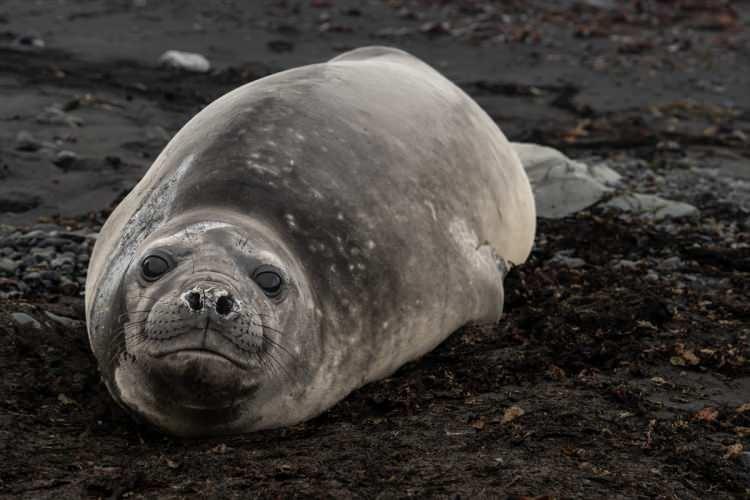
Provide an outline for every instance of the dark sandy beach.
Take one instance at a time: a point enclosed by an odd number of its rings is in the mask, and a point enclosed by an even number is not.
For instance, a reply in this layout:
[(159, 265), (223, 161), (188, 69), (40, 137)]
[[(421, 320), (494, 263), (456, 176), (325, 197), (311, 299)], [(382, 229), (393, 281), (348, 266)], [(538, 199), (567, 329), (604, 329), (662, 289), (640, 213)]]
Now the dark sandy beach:
[[(174, 1), (138, 0), (44, 1), (7, 0), (0, 3), (0, 377), (0, 498), (448, 497), (453, 498), (750, 498), (750, 2), (711, 0), (637, 1), (432, 1), (428, 0)], [(478, 101), (511, 140), (547, 144), (586, 162), (604, 162), (622, 175), (627, 188), (691, 204), (700, 215), (659, 221), (596, 206), (560, 220), (541, 220), (533, 256), (507, 278), (505, 316), (498, 325), (464, 327), (432, 353), (385, 380), (364, 387), (320, 417), (295, 427), (231, 438), (195, 441), (176, 440), (133, 423), (111, 400), (99, 378), (85, 332), (82, 297), (88, 256), (99, 228), (114, 205), (132, 188), (174, 133), (200, 109), (230, 89), (289, 67), (326, 60), (351, 48), (373, 44), (398, 46), (431, 63)], [(211, 71), (199, 74), (160, 67), (157, 58), (169, 49), (202, 53), (212, 64)]]

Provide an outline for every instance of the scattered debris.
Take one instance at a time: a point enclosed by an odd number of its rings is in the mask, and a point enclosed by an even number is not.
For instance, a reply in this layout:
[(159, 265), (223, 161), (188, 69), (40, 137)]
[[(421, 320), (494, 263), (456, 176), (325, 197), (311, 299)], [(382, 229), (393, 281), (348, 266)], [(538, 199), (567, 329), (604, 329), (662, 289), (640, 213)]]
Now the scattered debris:
[(519, 417), (525, 414), (525, 412), (521, 407), (517, 406), (511, 406), (505, 410), (501, 422), (503, 424), (507, 424), (515, 420)]

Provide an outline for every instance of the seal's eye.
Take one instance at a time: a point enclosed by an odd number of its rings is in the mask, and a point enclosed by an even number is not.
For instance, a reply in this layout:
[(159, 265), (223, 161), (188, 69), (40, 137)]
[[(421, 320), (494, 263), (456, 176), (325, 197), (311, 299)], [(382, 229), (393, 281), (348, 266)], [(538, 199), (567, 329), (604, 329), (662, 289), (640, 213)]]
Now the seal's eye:
[(254, 273), (253, 279), (261, 288), (267, 296), (272, 297), (278, 296), (281, 292), (283, 281), (281, 275), (276, 271), (267, 267), (263, 267)]
[(149, 281), (153, 281), (159, 278), (169, 270), (169, 263), (167, 259), (159, 255), (149, 255), (143, 259), (141, 266), (142, 276)]

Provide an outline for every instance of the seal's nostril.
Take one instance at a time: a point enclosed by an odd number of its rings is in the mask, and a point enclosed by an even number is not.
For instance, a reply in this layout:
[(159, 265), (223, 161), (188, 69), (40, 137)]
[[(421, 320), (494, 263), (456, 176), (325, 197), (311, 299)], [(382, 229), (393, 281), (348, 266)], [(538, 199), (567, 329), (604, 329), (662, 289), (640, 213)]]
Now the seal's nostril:
[(216, 303), (216, 310), (219, 315), (225, 316), (232, 312), (234, 303), (230, 295), (220, 296)]
[(191, 292), (187, 294), (186, 299), (190, 308), (195, 311), (200, 311), (203, 307), (203, 302), (201, 294), (197, 292)]

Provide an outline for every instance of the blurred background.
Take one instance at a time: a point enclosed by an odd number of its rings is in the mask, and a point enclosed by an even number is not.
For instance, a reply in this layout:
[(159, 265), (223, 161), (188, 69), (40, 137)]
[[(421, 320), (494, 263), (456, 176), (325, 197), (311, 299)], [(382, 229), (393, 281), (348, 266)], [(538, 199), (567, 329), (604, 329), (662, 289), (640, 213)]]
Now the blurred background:
[[(0, 180), (0, 223), (30, 223), (40, 216), (69, 216), (106, 208), (134, 184), (168, 140), (200, 108), (232, 88), (280, 70), (326, 60), (345, 50), (369, 44), (385, 44), (408, 50), (434, 66), (476, 98), (512, 140), (541, 142), (567, 151), (582, 149), (608, 155), (628, 150), (648, 159), (663, 152), (680, 155), (695, 147), (702, 156), (708, 146), (748, 149), (750, 68), (748, 3), (716, 0), (479, 1), (383, 0), (176, 1), (136, 0), (101, 1), (5, 0), (0, 5)], [(166, 51), (197, 53), (204, 59), (175, 70), (159, 60)]]

